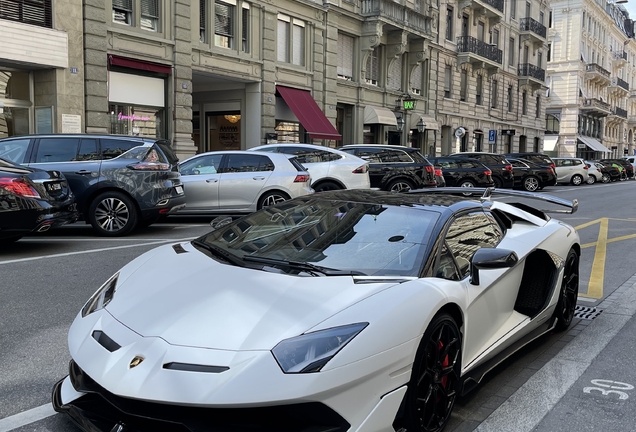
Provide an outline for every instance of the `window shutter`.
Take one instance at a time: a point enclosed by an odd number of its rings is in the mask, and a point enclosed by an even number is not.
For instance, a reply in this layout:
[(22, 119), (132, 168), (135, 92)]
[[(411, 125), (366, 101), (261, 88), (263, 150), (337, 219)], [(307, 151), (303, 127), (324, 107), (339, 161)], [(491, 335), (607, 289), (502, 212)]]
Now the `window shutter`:
[(132, 0), (112, 0), (112, 4), (113, 8), (119, 9), (127, 11), (132, 11)]
[(248, 42), (250, 26), (250, 8), (244, 2), (242, 10), (242, 30), (243, 52), (249, 52), (249, 44)]
[(398, 58), (393, 60), (389, 68), (388, 75), (388, 80), (387, 84), (388, 88), (400, 90), (401, 89), (402, 67), (402, 58), (401, 54)]
[(341, 34), (338, 34), (338, 63), (337, 72), (338, 76), (350, 80), (353, 76), (353, 37)]
[(416, 66), (411, 75), (410, 84), (411, 92), (415, 94), (421, 94), (422, 84), (422, 65), (421, 63)]
[(221, 2), (217, 1), (215, 4), (215, 34), (231, 38), (234, 34), (234, 6)]
[(207, 0), (199, 0), (200, 16), (200, 31), (203, 36), (206, 28), (206, 4)]
[(293, 43), (293, 64), (297, 65), (304, 66), (305, 52), (305, 28), (294, 24), (293, 29), (293, 37), (292, 35)]
[(379, 77), (379, 63), (378, 59), (379, 47), (375, 47), (373, 51), (369, 55), (367, 60), (366, 73), (365, 77), (368, 82), (372, 84), (377, 85)]
[(277, 43), (277, 60), (283, 62), (288, 62), (289, 33), (289, 22), (278, 20)]
[(140, 7), (141, 5), (141, 15), (147, 17), (155, 18), (159, 18), (159, 0), (141, 0)]

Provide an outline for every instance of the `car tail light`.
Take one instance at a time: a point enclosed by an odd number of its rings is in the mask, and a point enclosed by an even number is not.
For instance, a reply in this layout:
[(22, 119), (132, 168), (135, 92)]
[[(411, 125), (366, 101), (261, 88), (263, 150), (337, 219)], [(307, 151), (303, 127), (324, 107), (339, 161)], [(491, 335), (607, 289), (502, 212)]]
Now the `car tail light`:
[(554, 163), (551, 163), (550, 166), (553, 171), (554, 171), (556, 167)]
[(490, 176), (492, 175), (492, 171), (488, 170), (486, 170), (485, 172), (484, 170), (484, 175), (486, 176)]
[(40, 194), (33, 187), (27, 183), (23, 179), (17, 178), (0, 178), (0, 189), (4, 189), (10, 193), (20, 196), (30, 198), (40, 198)]
[(145, 162), (140, 162), (136, 164), (128, 165), (128, 168), (135, 170), (170, 170), (170, 165), (166, 163), (156, 162), (149, 162), (143, 161)]
[(361, 166), (352, 171), (352, 173), (356, 174), (359, 173), (363, 173), (361, 174), (367, 173), (368, 169), (368, 165), (366, 164), (365, 164)]
[(435, 172), (435, 175), (440, 177), (444, 174), (442, 174), (442, 170), (440, 168), (436, 168), (434, 172)]
[(513, 168), (512, 165), (508, 164), (506, 166), (505, 164), (505, 169), (508, 171), (513, 172)]
[(587, 170), (588, 168), (588, 167), (586, 164), (583, 169)]
[(299, 183), (308, 182), (310, 179), (310, 175), (308, 174), (298, 174), (295, 178), (294, 182), (301, 182)]
[(425, 168), (425, 170), (429, 173), (434, 173), (434, 166), (430, 165), (426, 165)]

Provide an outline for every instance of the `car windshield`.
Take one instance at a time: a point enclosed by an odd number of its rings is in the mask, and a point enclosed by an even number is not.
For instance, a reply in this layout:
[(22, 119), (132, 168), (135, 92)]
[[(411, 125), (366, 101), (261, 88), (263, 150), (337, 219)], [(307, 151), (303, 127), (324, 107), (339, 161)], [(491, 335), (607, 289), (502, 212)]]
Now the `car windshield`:
[[(266, 259), (295, 263), (308, 263), (326, 268), (371, 276), (417, 276), (423, 263), (431, 234), (439, 216), (436, 212), (412, 207), (349, 202), (308, 197), (268, 207), (217, 229), (197, 240), (246, 261), (252, 267), (258, 260), (252, 258), (264, 258), (259, 262), (264, 263)], [(293, 268), (282, 266), (281, 270), (293, 273)]]

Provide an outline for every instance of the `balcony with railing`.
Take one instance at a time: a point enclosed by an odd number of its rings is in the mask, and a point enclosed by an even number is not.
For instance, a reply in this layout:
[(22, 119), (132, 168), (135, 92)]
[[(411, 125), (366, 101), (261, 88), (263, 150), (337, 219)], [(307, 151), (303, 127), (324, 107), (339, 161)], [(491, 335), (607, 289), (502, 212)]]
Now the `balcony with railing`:
[(361, 0), (360, 4), (361, 8), (361, 15), (366, 18), (378, 18), (396, 28), (410, 30), (425, 36), (431, 36), (432, 32), (431, 28), (432, 20), (431, 16), (424, 15), (408, 7), (395, 2), (391, 0)]
[(520, 33), (522, 40), (530, 40), (534, 44), (541, 44), (546, 43), (547, 29), (544, 25), (530, 17), (521, 18), (520, 23)]
[(458, 8), (461, 10), (468, 7), (478, 15), (482, 15), (491, 19), (491, 25), (494, 25), (504, 18), (504, 0), (459, 0)]
[(623, 119), (628, 119), (627, 110), (620, 107), (615, 107), (612, 112), (614, 115)]
[(467, 62), (482, 68), (490, 70), (496, 70), (500, 68), (502, 64), (502, 51), (492, 44), (489, 44), (474, 37), (470, 36), (459, 36), (457, 40), (458, 64), (468, 63)]
[(615, 94), (619, 97), (625, 97), (629, 96), (629, 86), (627, 82), (617, 77), (613, 77), (608, 88), (608, 92), (611, 94)]
[(612, 52), (611, 56), (613, 63), (614, 67), (620, 68), (626, 65), (627, 63), (627, 54), (626, 52), (621, 50), (622, 51), (616, 51)]
[(586, 65), (586, 78), (591, 81), (595, 83), (600, 85), (605, 86), (609, 85), (611, 81), (610, 78), (611, 73), (598, 64), (594, 63)]
[(545, 85), (545, 70), (538, 67), (538, 66), (527, 63), (523, 63), (518, 65), (519, 85), (527, 85), (531, 86), (534, 91), (541, 87)]
[(580, 106), (581, 111), (584, 111), (589, 114), (594, 115), (598, 117), (603, 117), (612, 114), (612, 110), (609, 104), (600, 100), (596, 98), (586, 98), (582, 100), (581, 108)]

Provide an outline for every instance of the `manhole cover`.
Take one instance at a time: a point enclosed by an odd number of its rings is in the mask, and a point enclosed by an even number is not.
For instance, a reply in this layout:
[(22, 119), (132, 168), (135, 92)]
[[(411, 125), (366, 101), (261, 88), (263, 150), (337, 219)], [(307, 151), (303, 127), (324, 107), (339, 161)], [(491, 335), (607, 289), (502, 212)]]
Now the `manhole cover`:
[(577, 305), (575, 309), (574, 318), (584, 319), (588, 320), (592, 320), (596, 318), (601, 314), (602, 310), (595, 307)]

